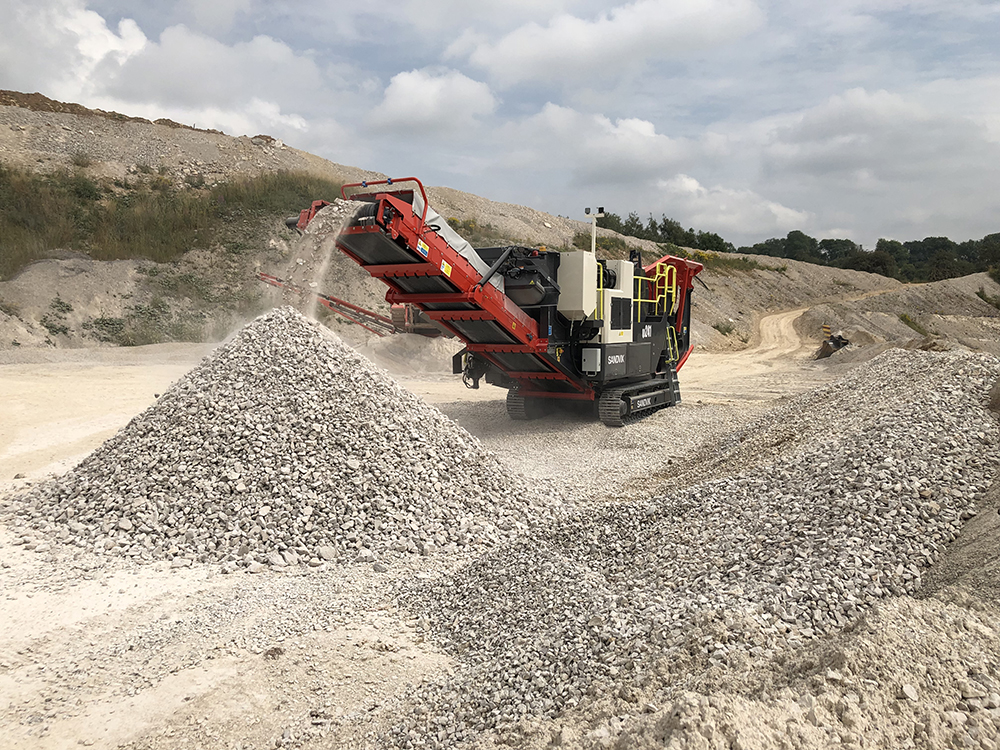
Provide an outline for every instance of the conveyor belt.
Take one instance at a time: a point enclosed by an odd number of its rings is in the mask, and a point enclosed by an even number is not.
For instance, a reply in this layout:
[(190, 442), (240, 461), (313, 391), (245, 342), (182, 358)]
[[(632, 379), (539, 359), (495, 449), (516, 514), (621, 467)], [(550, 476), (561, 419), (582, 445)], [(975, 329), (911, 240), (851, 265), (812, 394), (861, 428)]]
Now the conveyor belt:
[(345, 185), (344, 197), (365, 202), (336, 238), (338, 247), (390, 288), (385, 298), (391, 303), (415, 304), (431, 318), (465, 341), (469, 350), (488, 359), (528, 390), (559, 391), (592, 394), (590, 386), (567, 372), (547, 354), (548, 339), (539, 336), (537, 323), (503, 293), (503, 276), (485, 277), (490, 267), (467, 242), (457, 235), (438, 214), (429, 208), (423, 186), (415, 178)]

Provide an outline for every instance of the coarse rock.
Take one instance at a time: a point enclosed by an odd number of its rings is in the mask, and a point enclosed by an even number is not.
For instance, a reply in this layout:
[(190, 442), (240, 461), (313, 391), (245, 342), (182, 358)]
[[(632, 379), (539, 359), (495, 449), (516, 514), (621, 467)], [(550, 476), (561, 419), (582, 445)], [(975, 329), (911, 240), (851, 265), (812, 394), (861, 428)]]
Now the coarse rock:
[(23, 519), (42, 532), (69, 527), (77, 545), (143, 560), (188, 556), (204, 561), (264, 562), (277, 567), (307, 563), (312, 558), (372, 561), (384, 552), (449, 552), (494, 546), (551, 517), (562, 499), (531, 486), (509, 471), (470, 434), (410, 393), (324, 328), (290, 308), (280, 308), (250, 323), (70, 473), (33, 489), (18, 504)]
[[(1000, 462), (1000, 428), (985, 407), (988, 390), (1000, 371), (1000, 360), (989, 355), (893, 351), (855, 370), (839, 384), (791, 400), (757, 421), (743, 457), (747, 471), (707, 481), (662, 497), (571, 514), (548, 529), (536, 529), (444, 578), (404, 588), (400, 599), (428, 623), (432, 637), (467, 663), (467, 672), (416, 692), (423, 708), (398, 724), (393, 738), (400, 744), (432, 719), (439, 747), (465, 740), (485, 730), (504, 730), (533, 717), (555, 717), (594, 695), (618, 695), (634, 701), (665, 662), (739, 670), (752, 657), (768, 656), (839, 632), (886, 597), (915, 594), (925, 572), (974, 513)], [(981, 699), (986, 687), (968, 682), (955, 687), (957, 698)], [(823, 682), (840, 687), (846, 675), (835, 664), (822, 671)], [(840, 711), (842, 724), (858, 721), (847, 707)], [(461, 706), (446, 712), (456, 693), (464, 696)], [(792, 415), (813, 425), (798, 431)], [(758, 465), (764, 455), (781, 462)], [(827, 721), (817, 708), (814, 725)]]

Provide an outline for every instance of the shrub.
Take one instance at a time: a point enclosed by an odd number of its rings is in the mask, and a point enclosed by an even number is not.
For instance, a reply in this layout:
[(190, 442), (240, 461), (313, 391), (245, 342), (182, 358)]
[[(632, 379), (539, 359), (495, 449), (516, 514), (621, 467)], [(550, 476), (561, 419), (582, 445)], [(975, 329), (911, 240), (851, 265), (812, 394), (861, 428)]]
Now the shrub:
[(78, 151), (71, 156), (71, 163), (75, 166), (81, 168), (86, 168), (92, 165), (92, 161), (89, 155), (82, 151)]
[(976, 293), (976, 294), (980, 299), (998, 309), (1000, 309), (1000, 296), (993, 296), (988, 294), (982, 286)]
[(724, 335), (728, 336), (734, 332), (735, 328), (734, 324), (727, 321), (713, 324), (713, 328)]
[(511, 244), (511, 240), (505, 237), (494, 227), (487, 223), (480, 223), (473, 219), (460, 220), (455, 217), (447, 218), (448, 225), (475, 247), (484, 247)]
[(50, 308), (57, 313), (64, 315), (72, 311), (73, 309), (72, 305), (62, 300), (60, 296), (57, 294), (50, 304)]
[(903, 313), (898, 316), (900, 321), (922, 336), (929, 336), (930, 334), (927, 330), (911, 317), (907, 314)]
[(692, 260), (700, 263), (707, 269), (722, 273), (731, 272), (748, 272), (756, 270), (769, 270), (784, 274), (788, 269), (787, 264), (779, 266), (769, 266), (747, 257), (739, 255), (724, 254), (687, 249), (673, 244), (661, 244), (660, 247), (665, 253)]
[[(598, 235), (596, 239), (596, 247), (599, 254), (606, 257), (625, 259), (629, 256), (630, 251), (641, 249), (633, 245), (629, 245), (626, 241), (619, 237)], [(579, 249), (590, 250), (592, 239), (591, 232), (576, 232), (573, 239), (573, 245)]]

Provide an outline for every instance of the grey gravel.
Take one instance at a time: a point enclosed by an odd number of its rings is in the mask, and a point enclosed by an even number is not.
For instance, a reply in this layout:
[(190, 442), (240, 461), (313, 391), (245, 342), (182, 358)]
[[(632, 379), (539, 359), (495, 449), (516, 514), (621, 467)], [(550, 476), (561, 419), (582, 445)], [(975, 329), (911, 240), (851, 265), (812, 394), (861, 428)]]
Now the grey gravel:
[(550, 517), (562, 499), (536, 489), (508, 470), (469, 433), (401, 387), (323, 327), (286, 307), (255, 320), (162, 395), (160, 399), (69, 473), (32, 490), (16, 504), (23, 519), (36, 530), (66, 537), (78, 546), (141, 560), (172, 559), (268, 564), (274, 567), (307, 565), (311, 559), (373, 562), (380, 553), (452, 553), (495, 545)]
[[(418, 705), (394, 730), (397, 745), (446, 746), (472, 738), (484, 730), (509, 728), (527, 716), (553, 717), (598, 695), (634, 700), (655, 681), (660, 664), (681, 658), (738, 669), (747, 655), (764, 656), (840, 630), (883, 597), (916, 592), (923, 571), (958, 534), (996, 470), (1000, 455), (998, 422), (983, 408), (988, 391), (1000, 372), (1000, 360), (986, 355), (890, 351), (856, 370), (839, 383), (792, 400), (755, 422), (746, 445), (720, 446), (718, 466), (741, 456), (753, 469), (695, 485), (672, 495), (571, 515), (544, 532), (533, 532), (435, 581), (405, 588), (400, 600), (425, 619), (432, 636), (467, 665), (465, 673), (417, 691)], [(755, 464), (769, 451), (780, 462)]]

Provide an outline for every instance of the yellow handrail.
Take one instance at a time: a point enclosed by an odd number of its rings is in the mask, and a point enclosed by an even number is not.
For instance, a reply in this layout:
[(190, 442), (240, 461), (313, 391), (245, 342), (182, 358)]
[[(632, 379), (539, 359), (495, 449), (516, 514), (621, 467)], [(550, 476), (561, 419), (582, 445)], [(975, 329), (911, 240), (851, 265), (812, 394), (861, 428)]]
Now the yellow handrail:
[(600, 320), (604, 319), (604, 288), (603, 284), (604, 272), (604, 267), (599, 262), (597, 265), (597, 289), (598, 305), (594, 315), (595, 319)]
[[(677, 270), (673, 265), (661, 264), (656, 267), (656, 272), (651, 280), (655, 298), (644, 298), (642, 291), (644, 279), (640, 278), (639, 289), (639, 295), (633, 299), (635, 310), (635, 319), (638, 320), (639, 312), (639, 304), (644, 303), (655, 303), (656, 314), (673, 313), (677, 304), (676, 282)], [(669, 297), (669, 307), (667, 303)]]
[(673, 326), (667, 325), (667, 358), (670, 363), (676, 363), (679, 359), (679, 349), (676, 330)]

